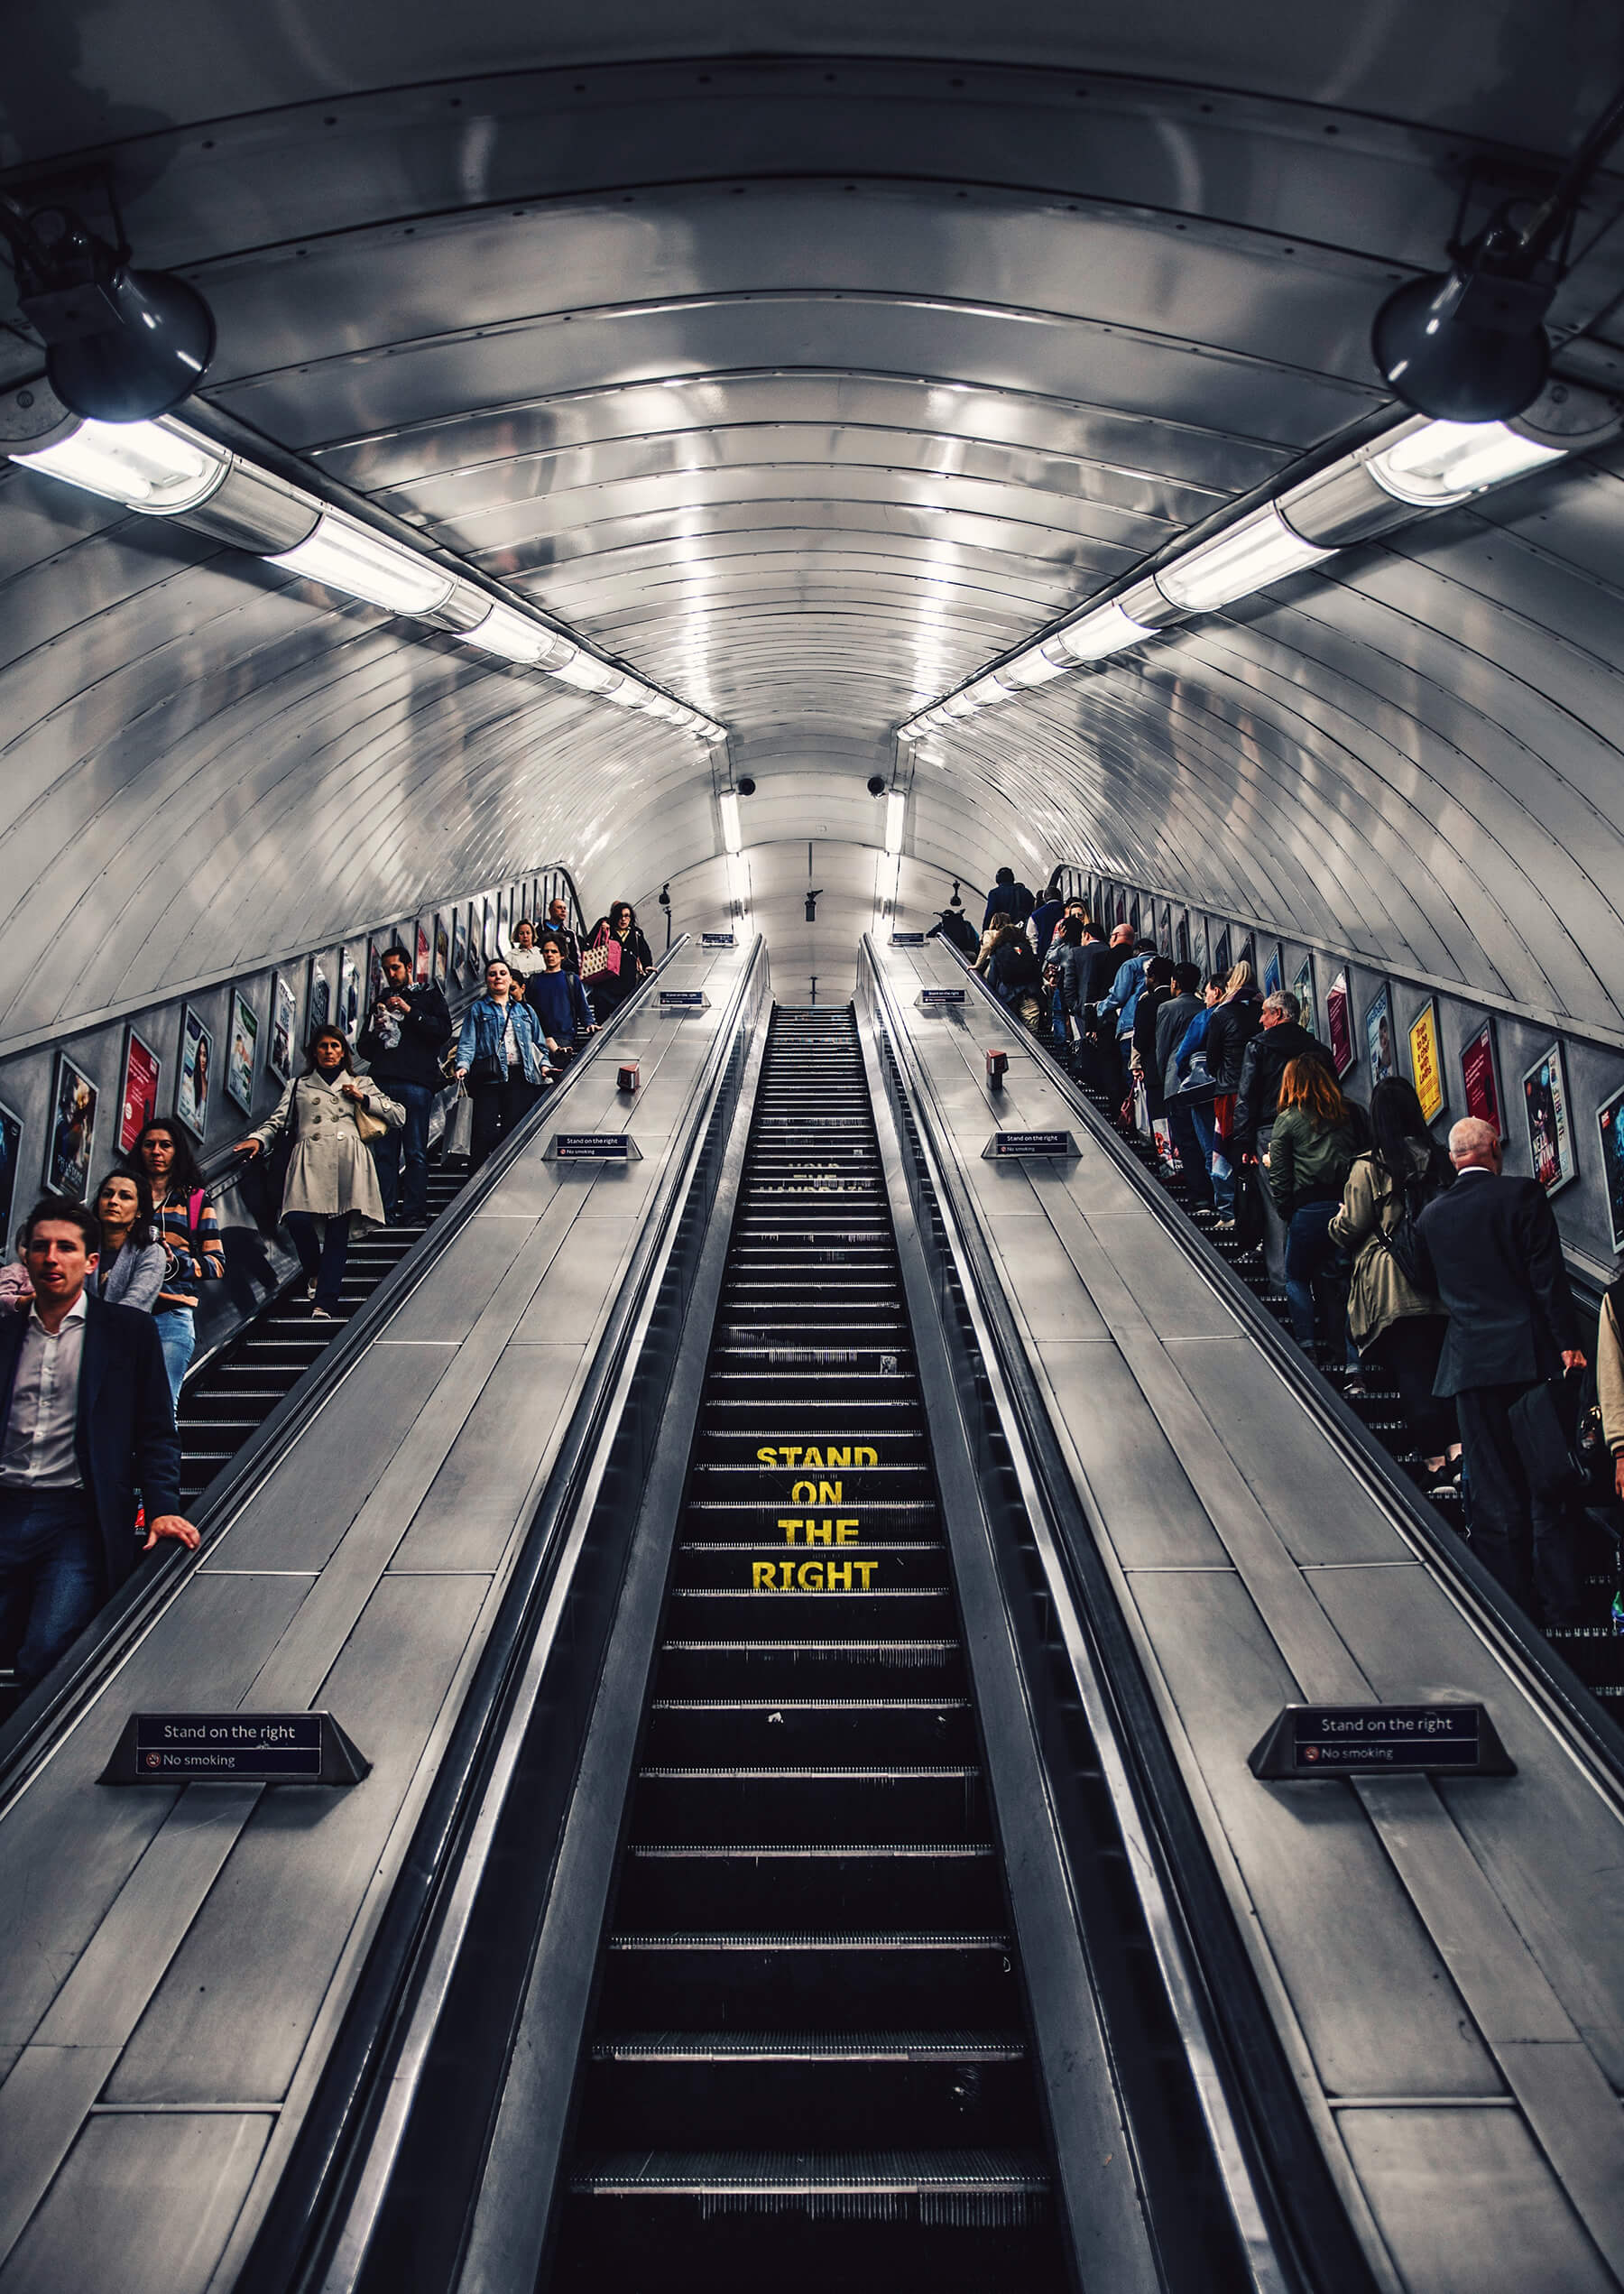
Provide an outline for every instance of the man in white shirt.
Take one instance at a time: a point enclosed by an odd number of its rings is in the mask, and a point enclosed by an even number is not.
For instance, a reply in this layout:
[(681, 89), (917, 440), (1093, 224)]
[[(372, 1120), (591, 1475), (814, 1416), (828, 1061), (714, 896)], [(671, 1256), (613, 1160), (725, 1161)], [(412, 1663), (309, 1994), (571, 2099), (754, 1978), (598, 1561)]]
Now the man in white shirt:
[(161, 1346), (150, 1315), (94, 1299), (85, 1290), (100, 1240), (97, 1219), (82, 1207), (47, 1199), (35, 1207), (23, 1230), (25, 1260), (33, 1292), (0, 1328), (0, 1651), (13, 1652), (18, 1683), (24, 1692), (47, 1673), (133, 1566), (135, 1489), (141, 1489), (150, 1520), (145, 1551), (167, 1539), (195, 1549), (199, 1534), (177, 1511), (180, 1457)]

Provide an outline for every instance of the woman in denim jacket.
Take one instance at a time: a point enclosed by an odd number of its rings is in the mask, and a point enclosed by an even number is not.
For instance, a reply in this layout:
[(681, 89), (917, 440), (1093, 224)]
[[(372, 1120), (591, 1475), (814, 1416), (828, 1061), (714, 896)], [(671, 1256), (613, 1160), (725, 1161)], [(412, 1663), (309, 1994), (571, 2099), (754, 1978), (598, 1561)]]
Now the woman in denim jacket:
[(513, 976), (505, 959), (493, 958), (485, 967), (485, 993), (467, 1009), (457, 1049), (457, 1072), (466, 1082), (473, 1102), (470, 1172), (477, 1170), (500, 1140), (521, 1123), (555, 1073), (547, 1061), (546, 1038), (536, 1014), (514, 993)]

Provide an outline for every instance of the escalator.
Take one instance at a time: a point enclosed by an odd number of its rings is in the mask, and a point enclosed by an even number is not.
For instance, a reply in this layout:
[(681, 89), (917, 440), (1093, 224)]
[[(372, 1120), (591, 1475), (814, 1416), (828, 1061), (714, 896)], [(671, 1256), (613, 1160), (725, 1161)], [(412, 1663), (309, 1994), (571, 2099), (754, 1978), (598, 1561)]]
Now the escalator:
[(706, 1380), (615, 1893), (604, 1942), (552, 2284), (724, 2288), (764, 2276), (776, 2287), (1058, 2287), (1068, 2281), (1029, 2028), (876, 1137), (856, 1029), (850, 1013), (778, 1010), (770, 1025)]

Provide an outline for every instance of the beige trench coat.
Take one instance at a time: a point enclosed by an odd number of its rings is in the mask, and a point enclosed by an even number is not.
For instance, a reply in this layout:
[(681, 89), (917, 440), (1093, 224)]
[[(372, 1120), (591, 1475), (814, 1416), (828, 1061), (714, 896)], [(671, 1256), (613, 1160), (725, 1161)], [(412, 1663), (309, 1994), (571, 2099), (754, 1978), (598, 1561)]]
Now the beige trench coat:
[[(1403, 1201), (1384, 1171), (1368, 1152), (1354, 1161), (1345, 1186), (1342, 1207), (1328, 1224), (1329, 1239), (1341, 1248), (1356, 1251), (1348, 1299), (1348, 1327), (1355, 1346), (1363, 1353), (1393, 1321), (1411, 1317), (1443, 1314), (1442, 1301), (1408, 1282), (1378, 1234), (1393, 1230), (1403, 1216)], [(1417, 1144), (1410, 1150), (1418, 1176), (1426, 1167), (1426, 1151)]]
[[(314, 1071), (290, 1082), (274, 1114), (251, 1133), (268, 1152), (293, 1120), (297, 1124), (281, 1204), (282, 1214), (302, 1212), (326, 1217), (352, 1213), (364, 1227), (386, 1223), (373, 1155), (355, 1127), (355, 1104)], [(365, 1089), (367, 1111), (393, 1129), (403, 1125), (405, 1113), (370, 1076), (352, 1078)]]

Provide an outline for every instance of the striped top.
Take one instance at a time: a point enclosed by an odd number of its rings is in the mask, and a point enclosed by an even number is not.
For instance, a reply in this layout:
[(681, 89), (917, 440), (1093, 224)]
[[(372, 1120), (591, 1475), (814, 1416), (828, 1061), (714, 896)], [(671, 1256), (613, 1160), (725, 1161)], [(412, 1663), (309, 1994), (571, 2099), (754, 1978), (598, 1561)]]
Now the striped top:
[(198, 1285), (204, 1281), (224, 1278), (225, 1254), (219, 1223), (213, 1206), (205, 1198), (198, 1207), (195, 1228), (189, 1217), (190, 1198), (184, 1196), (156, 1207), (156, 1223), (168, 1256), (165, 1283), (154, 1304), (154, 1312), (171, 1307), (196, 1307)]

